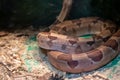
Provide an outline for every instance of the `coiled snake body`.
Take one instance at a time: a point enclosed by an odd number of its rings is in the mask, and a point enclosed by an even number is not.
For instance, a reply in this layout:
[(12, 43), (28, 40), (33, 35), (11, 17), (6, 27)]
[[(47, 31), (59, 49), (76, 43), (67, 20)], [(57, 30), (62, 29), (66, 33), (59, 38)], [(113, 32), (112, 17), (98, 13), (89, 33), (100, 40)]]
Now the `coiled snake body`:
[[(50, 50), (48, 53), (48, 57), (52, 65), (54, 65), (56, 68), (66, 72), (75, 73), (83, 72), (86, 71), (90, 71), (98, 68), (104, 65), (110, 61), (117, 56), (120, 48), (120, 31), (119, 29), (116, 33), (116, 26), (113, 22), (106, 20), (104, 20), (98, 17), (89, 17), (87, 18), (82, 18), (77, 20), (73, 20), (65, 21), (61, 23), (54, 25), (49, 32), (40, 32), (37, 37), (39, 46), (42, 48), (49, 50)], [(86, 35), (87, 34), (92, 34), (92, 37), (88, 38), (83, 38), (78, 36)]]

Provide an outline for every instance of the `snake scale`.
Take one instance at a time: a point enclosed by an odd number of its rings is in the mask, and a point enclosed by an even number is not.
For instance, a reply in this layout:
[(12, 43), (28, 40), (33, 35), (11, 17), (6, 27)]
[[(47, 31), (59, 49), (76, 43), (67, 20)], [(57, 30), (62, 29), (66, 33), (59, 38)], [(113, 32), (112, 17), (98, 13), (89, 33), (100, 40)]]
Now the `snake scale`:
[[(120, 49), (120, 30), (117, 30), (117, 29), (116, 25), (112, 22), (108, 20), (103, 19), (98, 17), (86, 17), (88, 18), (83, 18), (72, 20), (67, 20), (61, 23), (57, 24), (52, 27), (50, 31), (46, 32), (40, 32), (37, 36), (38, 43), (41, 48), (45, 48), (43, 49), (49, 50), (47, 54), (49, 59), (50, 63), (58, 69), (67, 72), (74, 73), (78, 73), (82, 72), (89, 71), (99, 68), (104, 65), (111, 61), (111, 60), (117, 56)], [(80, 36), (84, 35), (90, 34), (93, 36), (89, 38), (84, 38)]]

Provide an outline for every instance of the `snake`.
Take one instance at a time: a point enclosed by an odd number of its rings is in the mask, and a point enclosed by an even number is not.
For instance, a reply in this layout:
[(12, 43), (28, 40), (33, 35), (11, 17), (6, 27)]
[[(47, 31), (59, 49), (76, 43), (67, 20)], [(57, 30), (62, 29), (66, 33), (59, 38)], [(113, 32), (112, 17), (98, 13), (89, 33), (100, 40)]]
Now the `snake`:
[[(97, 69), (103, 66), (109, 62), (117, 56), (119, 52), (120, 48), (120, 31), (117, 27), (115, 23), (109, 20), (106, 20), (102, 18), (98, 17), (86, 17), (84, 18), (77, 19), (71, 20), (67, 20), (61, 23), (54, 25), (53, 26), (50, 30), (51, 31), (46, 31), (40, 32), (37, 36), (38, 43), (39, 47), (44, 49), (48, 50), (47, 55), (50, 62), (56, 68), (65, 72), (76, 73), (85, 72)], [(88, 38), (86, 38), (81, 37), (84, 35), (88, 35), (89, 34), (92, 36)]]

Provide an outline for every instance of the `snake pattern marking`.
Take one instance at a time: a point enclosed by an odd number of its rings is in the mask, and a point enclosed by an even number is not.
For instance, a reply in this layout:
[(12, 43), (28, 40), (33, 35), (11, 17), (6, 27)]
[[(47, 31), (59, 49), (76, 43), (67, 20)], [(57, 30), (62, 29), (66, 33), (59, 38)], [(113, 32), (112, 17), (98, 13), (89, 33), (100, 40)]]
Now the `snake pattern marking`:
[[(50, 63), (58, 69), (67, 72), (74, 73), (78, 73), (82, 72), (89, 71), (96, 69), (106, 64), (110, 61), (117, 56), (120, 48), (120, 30), (116, 31), (116, 25), (112, 22), (108, 20), (105, 20), (101, 18), (97, 17), (89, 17), (85, 18), (80, 18), (80, 19), (64, 21), (64, 22), (54, 25), (49, 32), (40, 32), (37, 36), (38, 43), (40, 47), (50, 51), (47, 53)], [(90, 38), (84, 38), (78, 36), (86, 35), (87, 34), (92, 34), (92, 37)]]

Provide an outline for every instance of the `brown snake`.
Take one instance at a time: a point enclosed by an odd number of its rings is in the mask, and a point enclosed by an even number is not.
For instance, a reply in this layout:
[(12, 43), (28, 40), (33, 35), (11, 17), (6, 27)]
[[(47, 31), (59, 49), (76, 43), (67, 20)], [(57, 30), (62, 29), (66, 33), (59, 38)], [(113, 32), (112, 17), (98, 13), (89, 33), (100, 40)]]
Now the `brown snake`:
[[(40, 47), (45, 49), (50, 50), (47, 55), (52, 65), (54, 65), (56, 68), (66, 72), (75, 73), (83, 72), (86, 71), (90, 71), (98, 68), (104, 65), (110, 61), (118, 55), (118, 52), (120, 48), (120, 31), (119, 29), (116, 33), (116, 26), (113, 22), (106, 20), (104, 20), (98, 17), (89, 17), (87, 18), (82, 18), (77, 20), (73, 20), (65, 21), (61, 23), (54, 25), (49, 32), (40, 32), (37, 37), (38, 43)], [(90, 38), (84, 38), (78, 36), (86, 35), (87, 34), (92, 34), (92, 37)]]

